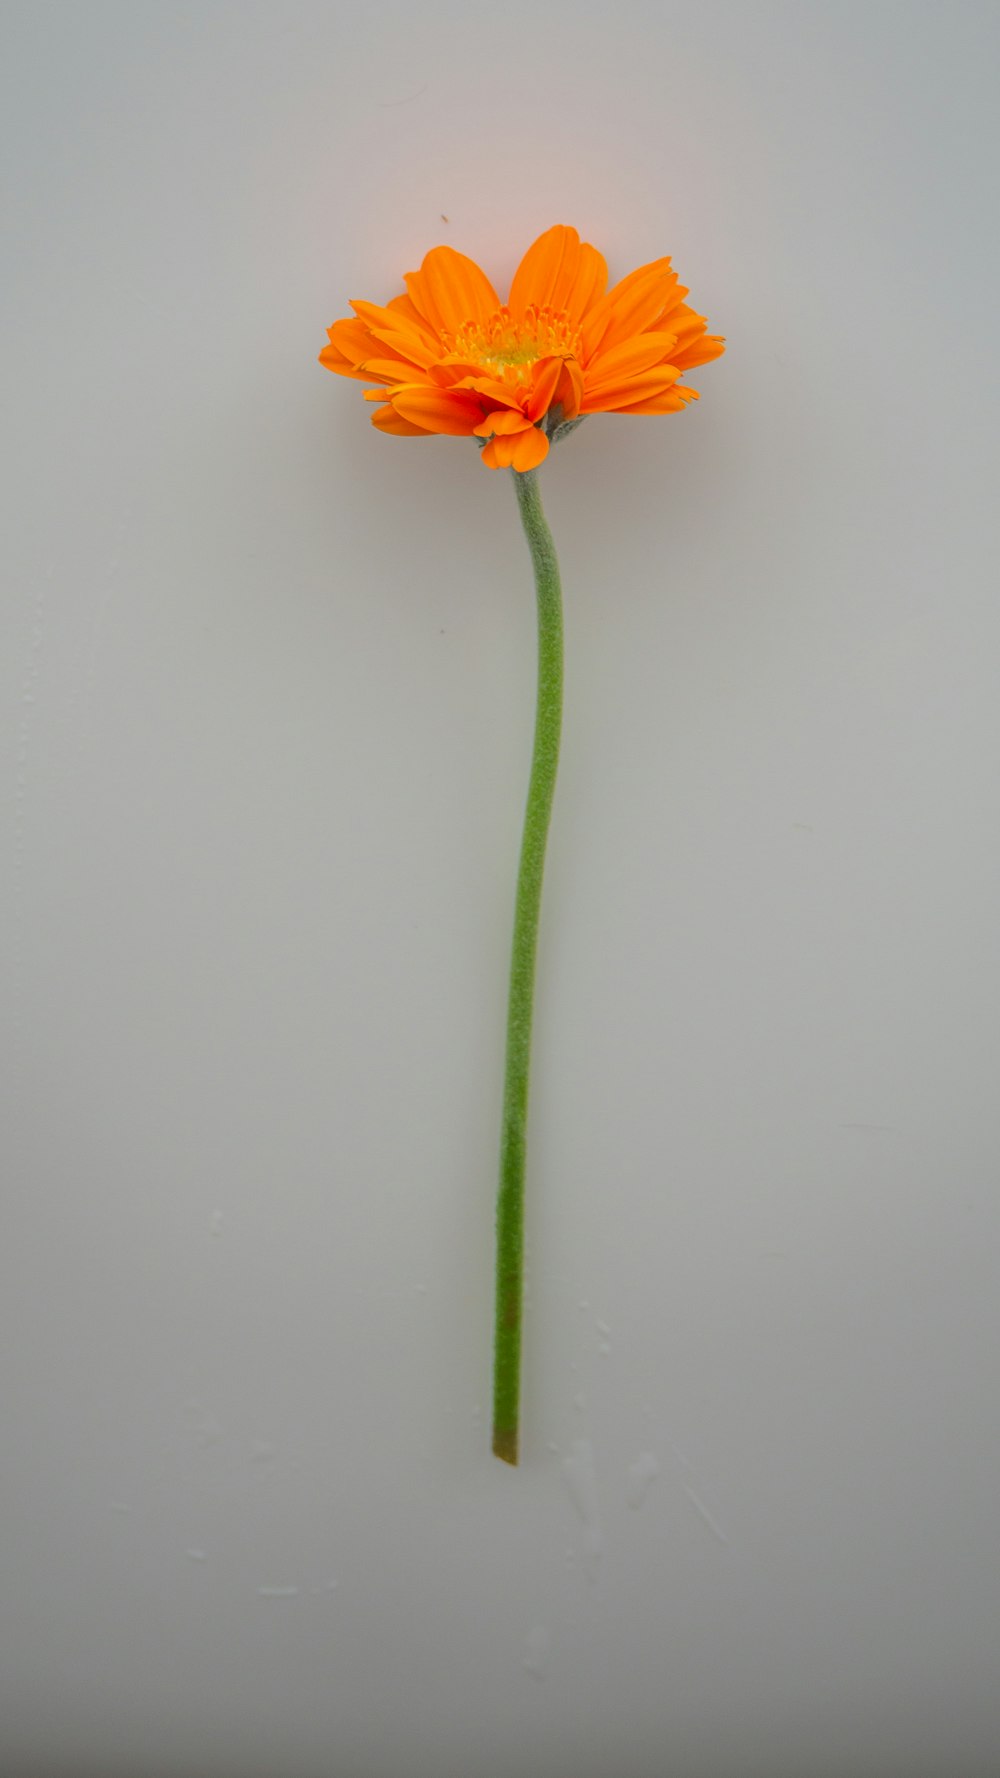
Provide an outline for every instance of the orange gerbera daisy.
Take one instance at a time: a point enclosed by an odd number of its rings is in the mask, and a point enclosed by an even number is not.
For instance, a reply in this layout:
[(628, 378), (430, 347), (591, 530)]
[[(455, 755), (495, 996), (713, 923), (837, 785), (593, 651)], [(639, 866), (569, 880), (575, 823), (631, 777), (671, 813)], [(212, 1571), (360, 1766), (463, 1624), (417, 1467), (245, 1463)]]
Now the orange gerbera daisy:
[(543, 460), (559, 431), (596, 412), (655, 414), (680, 411), (698, 392), (679, 383), (685, 372), (722, 354), (725, 341), (706, 332), (707, 322), (683, 301), (687, 294), (667, 257), (638, 268), (608, 291), (605, 258), (571, 227), (556, 225), (541, 236), (527, 252), (515, 274), (506, 304), (502, 304), (490, 280), (472, 260), (445, 245), (430, 250), (419, 271), (405, 275), (406, 292), (384, 306), (352, 301), (355, 318), (336, 321), (319, 361), (332, 371), (367, 382), (366, 399), (380, 402), (371, 419), (378, 428), (400, 436), (470, 435), (483, 442), (482, 461), (490, 467), (530, 471)]

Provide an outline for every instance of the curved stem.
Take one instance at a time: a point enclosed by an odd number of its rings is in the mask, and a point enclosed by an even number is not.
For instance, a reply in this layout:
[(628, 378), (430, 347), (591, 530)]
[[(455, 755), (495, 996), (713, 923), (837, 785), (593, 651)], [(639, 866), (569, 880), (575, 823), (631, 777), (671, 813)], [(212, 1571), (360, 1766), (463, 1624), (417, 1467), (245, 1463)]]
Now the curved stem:
[(524, 1187), (531, 1037), (537, 937), (546, 845), (558, 763), (562, 708), (563, 646), (560, 580), (556, 552), (543, 511), (535, 471), (513, 473), (519, 508), (534, 567), (538, 614), (538, 684), (534, 744), (517, 885), (509, 996), (500, 1175), (496, 1223), (496, 1301), (492, 1451), (502, 1460), (517, 1465), (519, 1453), (519, 1416), (524, 1250)]

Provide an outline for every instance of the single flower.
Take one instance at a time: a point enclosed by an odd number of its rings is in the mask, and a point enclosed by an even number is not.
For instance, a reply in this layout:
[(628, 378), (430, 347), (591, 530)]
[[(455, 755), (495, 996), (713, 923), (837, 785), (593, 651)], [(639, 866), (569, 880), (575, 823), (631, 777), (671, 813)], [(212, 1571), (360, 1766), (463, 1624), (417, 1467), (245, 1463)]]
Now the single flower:
[(637, 269), (608, 291), (604, 257), (569, 227), (557, 226), (539, 237), (516, 271), (505, 305), (480, 267), (449, 247), (435, 247), (405, 280), (408, 291), (383, 306), (354, 301), (355, 318), (335, 322), (319, 360), (334, 372), (367, 382), (366, 398), (379, 402), (373, 424), (398, 436), (463, 435), (476, 437), (489, 468), (510, 468), (536, 581), (539, 655), (535, 735), (516, 892), (509, 995), (497, 1221), (492, 1450), (507, 1463), (519, 1462), (526, 1141), (536, 952), (546, 845), (560, 749), (563, 672), (562, 600), (557, 555), (542, 507), (536, 469), (561, 433), (596, 412), (647, 414), (678, 412), (698, 394), (680, 382), (685, 372), (722, 354), (724, 341), (706, 333), (706, 321), (683, 301), (687, 294), (666, 258)]
[(558, 224), (539, 237), (521, 261), (504, 304), (481, 267), (449, 246), (437, 246), (426, 255), (419, 271), (405, 274), (406, 292), (383, 306), (354, 300), (354, 317), (334, 322), (319, 361), (332, 371), (369, 383), (365, 398), (379, 403), (371, 419), (383, 431), (402, 436), (471, 435), (483, 444), (482, 461), (489, 467), (526, 472), (540, 465), (558, 428), (597, 413), (658, 414), (681, 411), (698, 393), (680, 381), (686, 372), (721, 355), (724, 340), (706, 332), (707, 321), (683, 301), (687, 294), (666, 257), (639, 268), (607, 291), (607, 262), (572, 228)]

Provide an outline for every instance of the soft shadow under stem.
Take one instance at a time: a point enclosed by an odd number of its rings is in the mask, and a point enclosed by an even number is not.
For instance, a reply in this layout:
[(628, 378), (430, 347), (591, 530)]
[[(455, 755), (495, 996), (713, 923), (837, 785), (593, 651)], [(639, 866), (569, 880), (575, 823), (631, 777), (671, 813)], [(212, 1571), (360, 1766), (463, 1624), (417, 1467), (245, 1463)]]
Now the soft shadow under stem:
[(534, 568), (538, 616), (538, 684), (534, 743), (517, 884), (509, 995), (500, 1174), (496, 1222), (496, 1300), (492, 1451), (511, 1465), (518, 1464), (523, 1296), (525, 1163), (531, 1039), (538, 926), (546, 846), (558, 764), (562, 713), (563, 643), (560, 577), (555, 549), (541, 503), (536, 471), (512, 471), (521, 517)]

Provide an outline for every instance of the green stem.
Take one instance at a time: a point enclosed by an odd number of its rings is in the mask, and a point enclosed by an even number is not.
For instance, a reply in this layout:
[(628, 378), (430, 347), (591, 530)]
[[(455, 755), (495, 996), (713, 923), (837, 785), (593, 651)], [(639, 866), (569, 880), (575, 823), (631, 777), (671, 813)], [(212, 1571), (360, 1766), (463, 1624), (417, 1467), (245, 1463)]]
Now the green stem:
[(562, 707), (563, 649), (560, 579), (555, 549), (541, 504), (536, 472), (514, 473), (514, 479), (522, 522), (534, 566), (538, 614), (538, 684), (534, 744), (517, 884), (509, 996), (500, 1175), (496, 1224), (496, 1301), (493, 1416), (493, 1453), (515, 1466), (519, 1456), (519, 1418), (524, 1252), (524, 1186), (533, 998), (538, 928), (546, 845), (558, 763)]

